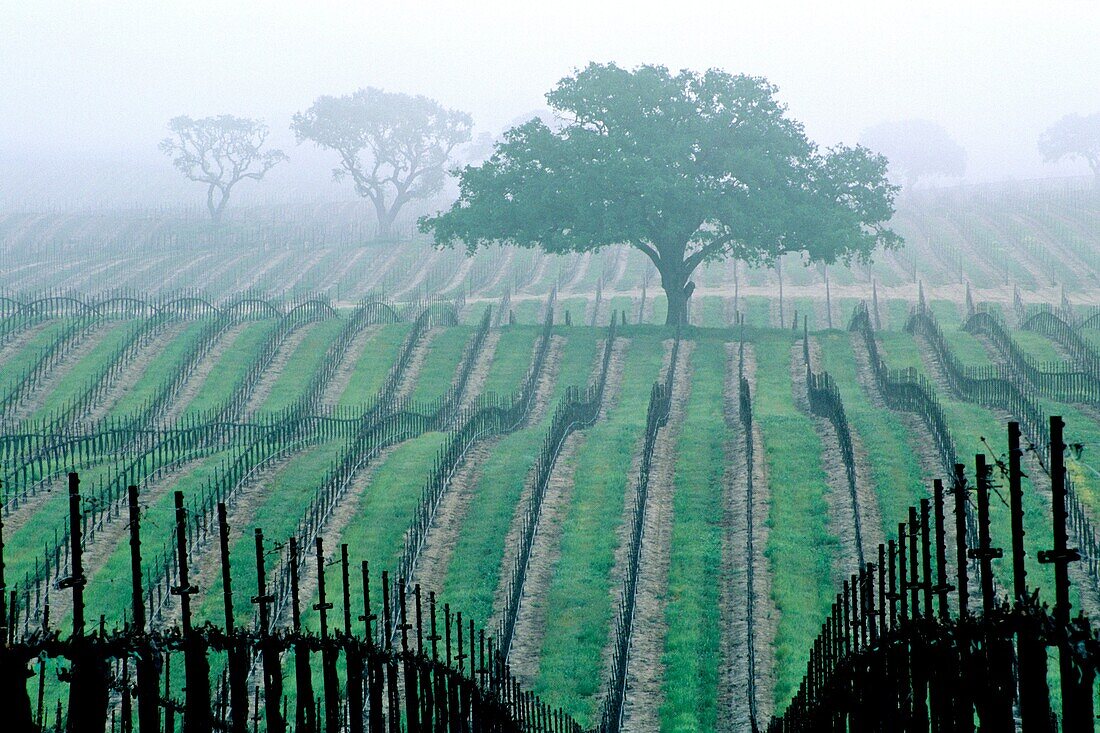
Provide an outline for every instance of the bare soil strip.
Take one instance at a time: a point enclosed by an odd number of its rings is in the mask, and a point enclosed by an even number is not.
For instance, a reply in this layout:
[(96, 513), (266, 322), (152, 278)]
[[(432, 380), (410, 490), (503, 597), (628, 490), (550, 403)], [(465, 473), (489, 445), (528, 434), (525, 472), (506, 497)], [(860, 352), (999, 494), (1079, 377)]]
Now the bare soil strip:
[(509, 247), (506, 250), (497, 272), (492, 279), (484, 287), (479, 290), (479, 293), (488, 293), (493, 291), (509, 273), (511, 265), (515, 255), (515, 248)]
[(283, 341), (268, 367), (260, 377), (246, 403), (241, 417), (246, 420), (262, 407), (264, 403), (270, 395), (278, 379), (289, 364), (292, 357), (309, 332), (308, 327), (299, 327), (292, 330)]
[[(752, 536), (754, 549), (751, 560), (753, 567), (752, 621), (756, 675), (754, 680), (759, 721), (768, 720), (772, 715), (775, 684), (777, 680), (775, 660), (775, 643), (779, 614), (773, 600), (772, 587), (773, 581), (765, 554), (769, 531), (766, 520), (769, 514), (770, 492), (762, 432), (758, 423), (754, 421), (752, 438), (753, 448), (753, 493), (751, 500), (753, 511)], [(744, 374), (752, 395), (756, 394), (756, 364), (754, 351), (749, 343), (744, 348)]]
[(630, 247), (624, 245), (619, 248), (614, 275), (610, 283), (605, 283), (605, 288), (616, 291), (618, 291), (626, 272), (629, 261)]
[[(460, 464), (452, 478), (449, 487), (437, 509), (413, 574), (415, 581), (421, 584), (423, 594), (433, 591), (439, 594), (446, 577), (453, 551), (469, 510), (471, 502), (481, 481), (481, 466), (494, 449), (499, 439), (494, 438), (478, 442)], [(541, 422), (553, 392), (559, 370), (564, 339), (554, 336), (551, 341), (545, 364), (538, 383), (532, 413), (524, 425)]]
[[(500, 338), (501, 332), (497, 329), (490, 329), (483, 342), (481, 350), (477, 355), (460, 403), (460, 412), (471, 407), (479, 396), (483, 393), (485, 385)], [(455, 381), (459, 375), (458, 369), (456, 370)]]
[(429, 272), (441, 255), (439, 250), (433, 248), (428, 254), (428, 256), (420, 261), (419, 266), (408, 283), (403, 287), (392, 294), (391, 298), (398, 301), (408, 294), (417, 294), (415, 292), (426, 279)]
[(169, 424), (176, 421), (199, 392), (213, 368), (233, 345), (246, 327), (246, 323), (242, 322), (234, 325), (225, 330), (186, 379), (171, 405), (164, 415), (163, 422)]
[[(857, 377), (871, 404), (877, 409), (889, 409), (878, 387), (871, 368), (869, 355), (862, 338), (854, 333), (850, 335), (857, 372)], [(934, 440), (923, 420), (915, 413), (908, 411), (894, 411), (895, 417), (903, 424), (913, 443), (928, 446), (934, 445)], [(921, 450), (914, 453), (923, 476), (929, 486), (935, 477), (944, 476), (945, 468), (940, 464), (934, 451), (928, 450)], [(949, 519), (945, 524), (945, 541), (949, 549), (955, 547), (956, 539), (954, 522), (950, 520), (952, 508), (946, 507)], [(947, 558), (948, 577), (955, 577), (955, 557), (953, 551), (948, 551)]]
[(563, 289), (570, 293), (576, 293), (576, 286), (583, 281), (591, 262), (592, 256), (592, 252), (586, 252), (581, 255), (580, 260), (572, 278), (564, 285)]
[(338, 287), (344, 276), (368, 251), (366, 247), (359, 247), (352, 256), (345, 259), (341, 267), (330, 273), (328, 279), (320, 283), (320, 291), (325, 292)]
[[(546, 598), (559, 556), (563, 522), (571, 502), (578, 451), (586, 437), (584, 431), (576, 431), (566, 438), (549, 480), (534, 537), (511, 648), (508, 659), (513, 672), (522, 683), (529, 684), (536, 679), (546, 624)], [(626, 339), (616, 339), (613, 347), (603, 402), (597, 419), (605, 419), (608, 409), (617, 401), (622, 381)], [(501, 610), (517, 549), (521, 517), (529, 492), (525, 491), (506, 542), (506, 550), (495, 607)], [(493, 628), (500, 621), (498, 611), (489, 627)]]
[(0, 365), (13, 358), (33, 337), (44, 329), (47, 324), (43, 322), (32, 325), (14, 332), (9, 335), (6, 341), (0, 343)]
[[(681, 345), (678, 368), (674, 381), (668, 422), (659, 432), (654, 447), (644, 521), (643, 540), (640, 554), (632, 635), (627, 668), (623, 731), (651, 731), (660, 729), (660, 710), (663, 702), (664, 682), (663, 658), (667, 636), (666, 607), (668, 591), (672, 528), (674, 516), (675, 474), (678, 440), (684, 423), (685, 407), (690, 396), (691, 382), (688, 366), (694, 342), (684, 341)], [(625, 559), (629, 536), (620, 545)], [(666, 350), (666, 369), (672, 355)], [(624, 520), (624, 525), (629, 531), (629, 522)]]
[(551, 258), (545, 255), (540, 255), (538, 258), (538, 264), (534, 274), (531, 279), (528, 287), (534, 286), (542, 281)]
[(423, 365), (431, 349), (431, 342), (442, 330), (435, 328), (427, 331), (414, 346), (413, 350), (401, 379), (395, 390), (395, 398), (399, 400), (409, 397), (415, 388)]
[(341, 357), (332, 378), (326, 386), (322, 393), (321, 402), (322, 406), (336, 406), (349, 385), (352, 376), (370, 341), (380, 331), (381, 326), (373, 325), (362, 328), (352, 340)]
[(90, 331), (79, 337), (79, 342), (58, 362), (45, 374), (36, 387), (22, 397), (7, 413), (0, 422), (3, 428), (14, 428), (41, 408), (45, 397), (51, 393), (62, 379), (86, 356), (91, 352), (106, 335), (105, 324), (101, 321), (91, 328)]
[(825, 498), (829, 513), (828, 529), (837, 537), (839, 550), (832, 559), (833, 575), (833, 585), (838, 586), (853, 573), (859, 570), (859, 557), (855, 531), (855, 518), (843, 460), (836, 434), (828, 420), (813, 414), (809, 406), (802, 342), (796, 340), (791, 347), (790, 365), (793, 398), (796, 405), (813, 422), (815, 430), (822, 445), (821, 463), (829, 490)]
[[(290, 452), (255, 471), (234, 491), (227, 502), (227, 520), (231, 533), (235, 536), (250, 532), (258, 510), (266, 501), (277, 474), (302, 450), (309, 450), (305, 447)], [(219, 582), (221, 572), (217, 524), (213, 521), (206, 535), (197, 537), (191, 556), (189, 579), (196, 587), (210, 590)], [(171, 626), (179, 621), (179, 607), (172, 596), (167, 596), (161, 615), (162, 626)], [(267, 542), (281, 542), (284, 538), (267, 538)]]
[[(327, 540), (326, 552), (331, 557), (339, 548), (339, 541), (347, 527), (356, 519), (356, 514), (362, 495), (368, 490), (379, 467), (385, 463), (398, 446), (389, 446), (378, 453), (367, 468), (356, 473), (341, 500), (336, 504), (318, 532), (318, 536)], [(299, 599), (303, 610), (310, 608), (316, 596), (318, 585), (315, 544), (311, 543), (300, 549), (305, 564), (299, 571)], [(282, 617), (282, 626), (290, 627), (292, 617), (288, 607)]]
[(447, 293), (454, 290), (464, 289), (467, 276), (475, 259), (468, 255), (463, 259), (461, 264), (452, 277), (439, 291), (441, 293)]
[[(867, 562), (874, 561), (873, 553), (877, 553), (877, 546), (884, 542), (883, 530), (883, 520), (870, 468), (870, 459), (864, 447), (859, 432), (850, 426), (850, 435), (853, 449), (855, 468), (857, 501), (860, 518), (864, 557)], [(810, 342), (811, 364), (822, 364), (821, 347), (816, 338), (811, 337)], [(831, 430), (834, 440), (838, 440), (835, 430)], [(845, 487), (847, 482), (845, 473)]]
[(167, 346), (183, 332), (186, 324), (176, 323), (164, 328), (161, 332), (139, 347), (134, 355), (114, 378), (103, 395), (84, 417), (86, 421), (93, 422), (106, 416), (122, 396), (133, 388), (149, 369), (150, 364)]
[(195, 287), (201, 290), (205, 288), (225, 273), (228, 272), (242, 260), (249, 256), (253, 252), (245, 251), (234, 257), (230, 257), (218, 266), (205, 271), (202, 277), (196, 281)]
[(748, 595), (748, 470), (744, 431), (739, 415), (738, 345), (728, 342), (726, 377), (723, 396), (723, 409), (728, 438), (725, 445), (726, 465), (723, 480), (723, 515), (722, 569), (719, 584), (720, 633), (721, 637), (717, 720), (720, 731), (747, 731), (752, 729), (751, 710), (749, 703), (749, 640), (747, 599)]
[(239, 289), (245, 291), (258, 287), (262, 284), (263, 279), (266, 275), (284, 264), (285, 260), (289, 258), (294, 252), (288, 250), (280, 254), (270, 257), (262, 267), (253, 273), (248, 282)]

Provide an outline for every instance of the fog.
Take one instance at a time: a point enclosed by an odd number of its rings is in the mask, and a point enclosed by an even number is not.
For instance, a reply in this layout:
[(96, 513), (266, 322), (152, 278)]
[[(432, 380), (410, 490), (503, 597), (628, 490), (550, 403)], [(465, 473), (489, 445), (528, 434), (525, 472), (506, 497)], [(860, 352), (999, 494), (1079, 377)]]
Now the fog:
[(1045, 164), (1036, 151), (1036, 139), (1047, 126), (1065, 114), (1100, 112), (1100, 44), (1095, 43), (1100, 7), (1091, 2), (1005, 3), (948, 3), (636, 2), (632, 4), (584, 2), (189, 3), (17, 1), (0, 4), (0, 208), (172, 204), (194, 199), (199, 187), (182, 180), (156, 147), (171, 116), (230, 114), (262, 117), (272, 128), (271, 140), (292, 158), (260, 186), (241, 186), (241, 199), (353, 199), (350, 186), (329, 181), (330, 156), (305, 145), (297, 146), (288, 128), (290, 116), (321, 94), (345, 94), (365, 85), (428, 96), (473, 115), (477, 132), (496, 133), (517, 116), (544, 105), (543, 96), (559, 78), (590, 61), (613, 61), (629, 66), (645, 63), (700, 69), (711, 67), (766, 76), (817, 143), (856, 142), (864, 128), (886, 120), (925, 118), (941, 124), (967, 151), (968, 169), (961, 183), (1088, 174), (1084, 163)]

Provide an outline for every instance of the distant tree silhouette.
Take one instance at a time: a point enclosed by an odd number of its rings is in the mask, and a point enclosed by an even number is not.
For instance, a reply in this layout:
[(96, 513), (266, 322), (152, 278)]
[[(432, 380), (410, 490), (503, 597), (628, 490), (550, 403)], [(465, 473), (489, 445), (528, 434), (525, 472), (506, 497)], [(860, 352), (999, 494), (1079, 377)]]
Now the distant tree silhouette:
[(1100, 113), (1084, 116), (1073, 114), (1065, 116), (1045, 131), (1038, 140), (1038, 148), (1045, 161), (1053, 163), (1066, 159), (1083, 159), (1093, 172), (1095, 184), (1100, 188)]
[(446, 109), (430, 98), (390, 92), (375, 88), (366, 88), (341, 97), (322, 96), (305, 112), (294, 115), (292, 127), (299, 142), (310, 140), (318, 146), (338, 153), (341, 164), (332, 172), (336, 181), (350, 175), (358, 194), (370, 200), (376, 211), (380, 239), (391, 239), (393, 222), (403, 206), (412, 200), (429, 198), (440, 191), (443, 185), (446, 165), (456, 147), (470, 140), (472, 125), (471, 117), (464, 112)]
[(258, 120), (227, 115), (197, 119), (186, 116), (180, 116), (170, 120), (169, 127), (173, 134), (161, 142), (160, 149), (172, 158), (176, 168), (190, 180), (207, 184), (207, 206), (212, 221), (220, 222), (233, 187), (243, 179), (261, 180), (270, 169), (288, 158), (281, 150), (262, 150), (268, 134), (268, 127)]
[(909, 188), (926, 179), (937, 177), (960, 177), (966, 172), (966, 152), (941, 126), (928, 120), (912, 119), (902, 121), (881, 123), (865, 130), (860, 140), (861, 144), (888, 158), (890, 171)]

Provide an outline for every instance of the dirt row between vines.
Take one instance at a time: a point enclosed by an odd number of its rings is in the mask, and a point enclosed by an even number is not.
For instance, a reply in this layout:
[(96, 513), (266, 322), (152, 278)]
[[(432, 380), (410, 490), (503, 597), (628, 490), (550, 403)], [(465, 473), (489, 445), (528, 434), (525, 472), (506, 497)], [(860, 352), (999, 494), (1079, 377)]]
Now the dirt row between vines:
[(723, 529), (721, 575), (719, 579), (720, 644), (717, 721), (719, 729), (725, 731), (750, 731), (753, 724), (749, 702), (750, 677), (748, 611), (749, 527), (748, 462), (745, 447), (745, 433), (740, 415), (738, 367), (738, 344), (728, 343), (726, 347), (727, 368), (723, 391), (723, 413), (727, 434), (724, 449), (726, 460), (723, 481), (722, 523)]
[[(753, 493), (751, 497), (752, 517), (751, 529), (746, 523), (743, 533), (746, 539), (750, 530), (754, 549), (750, 559), (753, 569), (753, 593), (743, 595), (751, 605), (751, 618), (755, 667), (750, 683), (754, 684), (758, 720), (768, 720), (772, 715), (777, 673), (775, 658), (775, 645), (779, 616), (772, 592), (773, 579), (766, 551), (770, 529), (767, 522), (771, 500), (763, 434), (758, 421), (754, 420), (751, 439), (753, 447), (753, 460), (751, 469), (753, 480)], [(743, 364), (744, 375), (754, 399), (756, 394), (756, 365), (755, 354), (751, 344), (745, 344)], [(747, 519), (749, 500), (744, 491), (733, 490), (733, 514)], [(743, 496), (744, 508), (738, 506), (737, 495)], [(744, 546), (735, 540), (734, 544), (739, 549)], [(735, 409), (739, 410), (739, 400)]]
[(107, 416), (123, 395), (132, 390), (148, 371), (151, 363), (166, 347), (184, 331), (185, 323), (175, 323), (168, 326), (139, 347), (137, 351), (116, 374), (100, 398), (82, 418), (88, 422), (94, 422)]
[[(883, 533), (883, 519), (871, 471), (870, 459), (864, 446), (859, 431), (849, 422), (849, 432), (853, 450), (856, 482), (856, 504), (859, 514), (862, 538), (862, 548), (866, 562), (876, 561), (878, 545), (885, 541)], [(816, 338), (810, 337), (810, 346), (811, 364), (822, 365), (823, 361), (820, 343)], [(830, 437), (830, 443), (835, 445), (838, 455), (840, 455), (839, 437), (831, 424), (826, 420), (827, 433)], [(842, 461), (841, 470), (846, 497), (850, 500), (851, 492), (847, 482), (846, 470)]]
[[(560, 554), (562, 525), (571, 503), (578, 452), (586, 437), (585, 430), (577, 430), (566, 438), (550, 476), (536, 528), (530, 555), (511, 648), (508, 659), (513, 672), (523, 684), (529, 685), (536, 679), (547, 620), (546, 598)], [(517, 507), (506, 541), (506, 551), (496, 594), (495, 613), (489, 628), (493, 628), (500, 622), (500, 614), (504, 607), (508, 584), (518, 550), (523, 512), (534, 489), (526, 488)], [(629, 342), (619, 337), (614, 341), (603, 400), (596, 420), (603, 420), (619, 397), (623, 376), (624, 354)], [(597, 378), (600, 362), (597, 356), (593, 379)], [(602, 344), (597, 353), (602, 355)]]
[[(636, 589), (634, 618), (627, 670), (623, 718), (623, 731), (651, 731), (660, 729), (660, 712), (664, 699), (664, 654), (668, 628), (666, 616), (674, 512), (675, 474), (678, 441), (684, 424), (686, 405), (691, 393), (690, 359), (695, 342), (685, 340), (681, 345), (672, 391), (668, 422), (657, 434), (652, 458)], [(637, 491), (628, 491), (629, 503), (620, 542), (622, 559), (617, 557), (615, 578), (625, 574), (627, 554), (629, 547), (630, 513)], [(667, 370), (670, 357), (668, 340), (666, 344), (666, 363), (662, 371)], [(605, 666), (609, 673), (611, 653), (609, 649)], [(635, 479), (631, 488), (638, 487)], [(617, 602), (619, 586), (615, 590)]]
[(177, 393), (173, 398), (162, 419), (164, 424), (170, 424), (178, 420), (188, 406), (199, 393), (214, 367), (233, 346), (247, 325), (245, 321), (231, 326), (224, 331), (186, 378)]
[[(482, 476), (482, 467), (499, 442), (499, 437), (478, 440), (461, 462), (452, 476), (448, 488), (437, 508), (414, 571), (414, 581), (420, 584), (424, 594), (434, 591), (438, 595), (446, 578), (451, 559)], [(542, 372), (537, 383), (531, 415), (518, 429), (524, 429), (541, 421), (557, 381), (564, 344), (563, 337), (553, 336), (551, 341)], [(485, 384), (483, 375), (479, 385)]]
[[(265, 502), (276, 477), (293, 459), (316, 446), (307, 445), (287, 452), (256, 469), (240, 484), (232, 492), (227, 501), (227, 521), (231, 534), (230, 545), (243, 534), (250, 534), (260, 509)], [(194, 539), (194, 548), (190, 554), (189, 583), (208, 591), (220, 581), (221, 569), (217, 521), (215, 517), (211, 517), (205, 534)], [(160, 626), (173, 626), (181, 621), (179, 604), (173, 596), (167, 596), (161, 613)], [(237, 584), (244, 583), (246, 587), (255, 588), (256, 577), (234, 579)], [(265, 541), (270, 545), (283, 542), (284, 538), (267, 537)], [(220, 624), (221, 618), (217, 617), (210, 620)], [(194, 619), (199, 623), (208, 619)], [(275, 562), (269, 562), (269, 568), (274, 566)], [(238, 609), (243, 613), (248, 613), (243, 609)], [(199, 603), (203, 597), (198, 595)]]
[(378, 334), (382, 327), (378, 325), (371, 325), (363, 328), (355, 335), (342, 355), (332, 377), (323, 391), (320, 401), (322, 406), (331, 407), (337, 405), (349, 386), (352, 377), (369, 343)]
[(798, 340), (792, 343), (790, 354), (790, 368), (793, 401), (798, 409), (805, 414), (812, 423), (822, 447), (820, 459), (828, 490), (824, 498), (828, 511), (827, 528), (838, 540), (838, 550), (832, 559), (832, 586), (837, 587), (859, 569), (859, 551), (855, 529), (855, 512), (859, 510), (853, 508), (842, 455), (835, 431), (827, 419), (811, 413), (809, 404), (802, 342)]
[(298, 348), (307, 336), (310, 329), (306, 326), (295, 328), (283, 339), (271, 361), (254, 386), (242, 411), (242, 419), (246, 421), (260, 409), (271, 394), (277, 381), (286, 369)]
[(53, 392), (61, 381), (76, 367), (83, 358), (89, 355), (108, 334), (109, 330), (106, 323), (100, 321), (87, 333), (80, 337), (71, 349), (45, 373), (37, 385), (12, 406), (0, 420), (0, 429), (13, 430), (41, 409), (47, 396)]
[[(112, 510), (109, 519), (93, 537), (85, 539), (82, 560), (85, 575), (91, 584), (102, 582), (118, 583), (121, 591), (129, 597), (129, 578), (101, 578), (97, 575), (129, 533), (128, 499), (124, 495), (119, 503), (117, 517)], [(194, 459), (167, 471), (148, 485), (140, 488), (139, 501), (141, 516), (145, 518), (148, 507), (156, 503), (167, 493), (175, 489), (181, 479), (200, 464), (203, 459)], [(146, 548), (143, 554), (146, 558), (152, 555), (152, 548), (171, 539), (171, 527), (147, 526), (142, 531), (142, 545)], [(50, 615), (59, 621), (72, 611), (72, 595), (67, 592), (59, 592), (46, 599), (50, 604)], [(93, 619), (99, 615), (99, 609), (89, 608), (88, 613)]]
[(12, 359), (38, 334), (45, 329), (47, 324), (44, 322), (38, 322), (13, 332), (4, 341), (0, 342), (0, 366)]

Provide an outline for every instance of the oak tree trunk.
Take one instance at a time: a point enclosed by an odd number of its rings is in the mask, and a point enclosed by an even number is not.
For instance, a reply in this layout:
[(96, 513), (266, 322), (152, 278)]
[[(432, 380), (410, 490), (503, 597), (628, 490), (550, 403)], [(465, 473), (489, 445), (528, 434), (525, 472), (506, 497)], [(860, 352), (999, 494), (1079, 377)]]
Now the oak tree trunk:
[(688, 303), (695, 288), (695, 283), (689, 280), (690, 273), (680, 264), (660, 270), (661, 274), (662, 286), (666, 295), (667, 303), (666, 326), (675, 326), (686, 322)]

